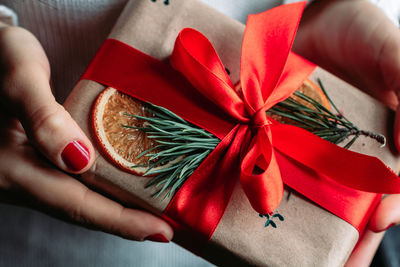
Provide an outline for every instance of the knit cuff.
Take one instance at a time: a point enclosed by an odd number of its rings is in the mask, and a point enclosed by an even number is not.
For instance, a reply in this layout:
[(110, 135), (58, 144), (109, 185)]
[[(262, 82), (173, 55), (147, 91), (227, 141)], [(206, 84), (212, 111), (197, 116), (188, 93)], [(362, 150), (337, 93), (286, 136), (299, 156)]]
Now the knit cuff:
[(0, 21), (9, 25), (16, 26), (18, 23), (18, 18), (15, 12), (12, 10), (3, 5), (0, 5)]

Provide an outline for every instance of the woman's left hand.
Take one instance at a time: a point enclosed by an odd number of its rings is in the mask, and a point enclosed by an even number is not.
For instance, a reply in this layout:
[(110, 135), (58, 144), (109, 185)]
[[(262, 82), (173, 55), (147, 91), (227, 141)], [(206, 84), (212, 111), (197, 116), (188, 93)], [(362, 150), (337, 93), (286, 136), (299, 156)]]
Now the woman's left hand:
[[(295, 52), (324, 68), (380, 100), (396, 111), (394, 141), (400, 151), (400, 107), (399, 103), (400, 91), (400, 31), (386, 16), (382, 11), (372, 4), (365, 0), (318, 0), (313, 2), (306, 8), (293, 48)], [(369, 266), (386, 229), (400, 222), (400, 195), (391, 195), (382, 200), (369, 222), (369, 226), (357, 245), (345, 266)]]
[(381, 241), (386, 230), (391, 227), (395, 225), (400, 224), (400, 195), (390, 195), (383, 199), (378, 206), (370, 220), (368, 228), (365, 231), (355, 248), (346, 264), (347, 267), (369, 266)]
[(309, 5), (305, 11), (292, 49), (297, 53), (329, 71), (360, 89), (368, 93), (381, 101), (397, 112), (395, 122), (395, 144), (400, 152), (400, 107), (399, 103), (400, 89), (400, 31), (387, 17), (381, 10), (366, 0), (317, 0)]

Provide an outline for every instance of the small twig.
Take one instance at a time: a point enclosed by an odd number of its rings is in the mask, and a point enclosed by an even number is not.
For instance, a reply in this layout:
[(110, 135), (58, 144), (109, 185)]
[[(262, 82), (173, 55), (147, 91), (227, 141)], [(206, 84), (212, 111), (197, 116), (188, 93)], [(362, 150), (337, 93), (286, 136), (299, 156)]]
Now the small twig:
[(380, 146), (383, 147), (386, 145), (386, 137), (384, 135), (370, 132), (371, 131), (360, 130), (359, 133), (364, 136), (371, 138), (375, 140), (382, 145)]

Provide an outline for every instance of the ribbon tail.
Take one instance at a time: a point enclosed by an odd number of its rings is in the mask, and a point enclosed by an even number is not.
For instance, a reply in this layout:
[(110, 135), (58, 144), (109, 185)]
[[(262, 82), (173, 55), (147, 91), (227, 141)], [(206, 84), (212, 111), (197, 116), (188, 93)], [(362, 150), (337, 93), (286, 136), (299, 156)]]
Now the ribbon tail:
[(248, 151), (241, 161), (241, 175), (240, 179), (243, 189), (253, 208), (258, 212), (262, 214), (267, 214), (274, 211), (279, 205), (283, 196), (283, 184), (279, 168), (271, 142), (271, 132), (267, 129), (270, 127), (263, 127), (259, 129), (257, 134), (250, 144)]
[[(340, 147), (320, 138), (305, 130), (291, 125), (277, 123), (271, 126), (271, 130), (274, 137), (274, 147), (284, 154), (308, 167), (321, 174), (323, 174), (341, 184), (351, 188), (367, 192), (387, 194), (393, 194), (400, 193), (400, 178), (382, 162), (378, 158), (350, 151)], [(310, 153), (310, 147), (312, 147), (312, 153)]]
[(363, 231), (382, 196), (381, 194), (378, 194), (355, 190), (341, 184), (326, 176), (320, 174), (276, 150), (275, 153), (279, 165), (283, 181), (286, 185), (312, 202), (354, 226), (361, 234)]
[(206, 244), (211, 237), (222, 217), (229, 202), (235, 186), (238, 182), (239, 178), (239, 160), (240, 146), (246, 132), (247, 126), (240, 126), (238, 125), (228, 134), (201, 164), (182, 186), (175, 195), (164, 212), (163, 218), (170, 222), (176, 231), (178, 242), (193, 251), (198, 252), (199, 244)]

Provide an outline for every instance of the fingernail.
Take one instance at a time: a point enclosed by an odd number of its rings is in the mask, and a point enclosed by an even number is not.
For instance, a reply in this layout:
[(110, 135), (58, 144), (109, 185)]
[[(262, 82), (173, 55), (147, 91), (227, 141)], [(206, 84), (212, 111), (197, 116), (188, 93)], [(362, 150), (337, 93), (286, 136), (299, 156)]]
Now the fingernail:
[(397, 224), (393, 223), (389, 225), (383, 230), (385, 231), (392, 227), (396, 225)]
[(62, 159), (67, 167), (71, 170), (74, 171), (79, 171), (86, 167), (89, 161), (90, 156), (89, 155), (89, 151), (83, 144), (78, 141), (74, 141), (70, 143), (69, 143), (64, 149), (61, 154)]
[(169, 243), (170, 241), (170, 240), (166, 238), (163, 234), (156, 234), (148, 236), (144, 239), (147, 240), (155, 242)]
[(385, 231), (394, 226), (396, 226), (396, 224), (394, 223), (389, 224), (387, 227), (386, 227), (380, 230), (370, 229), (372, 232), (377, 233), (381, 233)]

